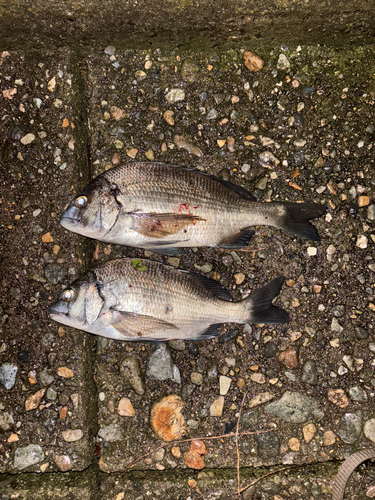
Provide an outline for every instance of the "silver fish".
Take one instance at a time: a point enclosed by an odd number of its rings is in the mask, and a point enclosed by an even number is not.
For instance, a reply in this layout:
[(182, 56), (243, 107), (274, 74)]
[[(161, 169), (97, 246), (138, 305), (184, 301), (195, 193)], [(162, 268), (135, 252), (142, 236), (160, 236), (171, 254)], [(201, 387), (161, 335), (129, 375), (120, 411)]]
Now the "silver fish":
[(211, 175), (195, 170), (154, 162), (146, 163), (134, 162), (105, 171), (87, 185), (79, 195), (75, 197), (62, 215), (60, 221), (64, 228), (88, 237), (106, 242), (137, 247), (155, 251), (180, 247), (191, 247), (208, 246), (226, 248), (243, 248), (254, 233), (249, 226), (263, 225), (281, 228), (293, 234), (315, 241), (320, 239), (315, 227), (307, 221), (322, 215), (327, 207), (313, 203), (287, 203), (277, 202), (267, 203), (257, 202), (253, 196), (243, 188)]
[(206, 277), (173, 268), (157, 262), (140, 259), (125, 258), (107, 262), (92, 269), (73, 283), (61, 293), (59, 298), (49, 309), (50, 317), (57, 322), (98, 335), (118, 340), (133, 341), (184, 339), (202, 340), (214, 337), (218, 334), (217, 327), (224, 322), (241, 323), (285, 323), (291, 320), (286, 312), (272, 305), (272, 300), (278, 295), (285, 278), (281, 277), (275, 279), (240, 302), (232, 302), (232, 297), (220, 284)]

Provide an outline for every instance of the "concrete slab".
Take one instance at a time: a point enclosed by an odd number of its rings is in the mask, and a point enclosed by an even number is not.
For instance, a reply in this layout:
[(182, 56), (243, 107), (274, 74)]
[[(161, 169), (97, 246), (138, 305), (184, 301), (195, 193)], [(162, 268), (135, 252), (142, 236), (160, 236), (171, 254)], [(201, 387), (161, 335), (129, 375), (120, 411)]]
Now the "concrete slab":
[(61, 470), (82, 470), (91, 463), (93, 451), (93, 431), (96, 423), (92, 411), (92, 377), (90, 371), (90, 339), (76, 331), (60, 327), (49, 319), (47, 311), (52, 301), (83, 267), (85, 258), (84, 245), (79, 245), (77, 236), (69, 235), (60, 227), (58, 217), (65, 203), (67, 193), (72, 193), (86, 177), (83, 152), (79, 110), (77, 106), (79, 94), (69, 50), (62, 50), (54, 53), (25, 54), (18, 52), (2, 52), (1, 57), (1, 153), (0, 157), (1, 195), (1, 283), (0, 384), (1, 472)]
[[(231, 52), (187, 53), (177, 50), (167, 54), (159, 50), (121, 52), (108, 48), (104, 54), (92, 54), (89, 59), (90, 119), (91, 156), (95, 174), (130, 160), (153, 160), (203, 169), (252, 191), (260, 200), (313, 201), (327, 205), (327, 215), (314, 222), (322, 238), (322, 242), (308, 242), (276, 229), (258, 228), (249, 252), (225, 252), (211, 249), (189, 250), (178, 260), (147, 253), (148, 257), (218, 279), (238, 300), (277, 275), (288, 277), (277, 303), (289, 312), (293, 321), (286, 326), (223, 327), (224, 340), (239, 335), (225, 344), (216, 339), (192, 345), (168, 346), (168, 364), (177, 366), (181, 380), (148, 380), (146, 373), (154, 347), (101, 340), (95, 368), (99, 396), (99, 421), (100, 469), (106, 472), (124, 471), (131, 462), (161, 445), (150, 425), (151, 407), (165, 396), (180, 395), (185, 403), (183, 411), (187, 424), (186, 438), (217, 436), (233, 431), (245, 392), (240, 432), (263, 431), (255, 437), (246, 435), (240, 438), (241, 466), (320, 463), (343, 457), (355, 449), (368, 446), (374, 437), (369, 433), (374, 411), (373, 348), (371, 333), (373, 326), (374, 265), (373, 260), (373, 127), (374, 79), (370, 61), (374, 57), (373, 48), (365, 47), (340, 52), (314, 47), (275, 48), (271, 53), (259, 53), (266, 63), (259, 73), (250, 72), (244, 65), (244, 48)], [(233, 437), (206, 442), (205, 467), (235, 467), (237, 456)], [(136, 464), (138, 469), (184, 469), (189, 443), (182, 443), (178, 459), (172, 455), (171, 446), (165, 446), (165, 453), (150, 455)], [(127, 387), (122, 364), (129, 355), (139, 360), (145, 388), (142, 395)], [(120, 256), (145, 256), (143, 251), (97, 244), (98, 261)], [(129, 398), (136, 416), (119, 416), (118, 405), (123, 397)], [(265, 153), (272, 153), (271, 169), (263, 166)], [(220, 383), (230, 383), (227, 392), (220, 393)], [(181, 98), (173, 102), (173, 88)]]

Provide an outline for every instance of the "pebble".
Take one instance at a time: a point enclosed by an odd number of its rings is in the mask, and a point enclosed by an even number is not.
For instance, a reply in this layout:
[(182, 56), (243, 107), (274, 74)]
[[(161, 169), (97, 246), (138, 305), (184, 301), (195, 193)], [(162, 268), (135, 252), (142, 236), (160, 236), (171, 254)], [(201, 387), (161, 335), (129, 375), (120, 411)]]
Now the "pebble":
[(25, 410), (28, 411), (33, 410), (37, 408), (46, 390), (47, 389), (43, 388), (32, 395), (28, 398), (26, 399), (25, 404)]
[(265, 413), (270, 414), (274, 414), (286, 422), (297, 423), (305, 423), (308, 419), (311, 413), (315, 414), (317, 416), (319, 415), (318, 408), (318, 404), (311, 398), (297, 392), (286, 391), (279, 400), (269, 404), (265, 407)]
[(348, 406), (349, 402), (344, 390), (340, 389), (330, 389), (327, 396), (328, 400), (335, 405), (341, 408), (345, 408)]
[(312, 385), (316, 385), (318, 381), (318, 373), (316, 364), (314, 360), (307, 360), (304, 364), (302, 368), (302, 370), (301, 381), (308, 384)]
[(169, 91), (168, 91), (165, 97), (166, 99), (169, 103), (173, 103), (184, 100), (185, 98), (185, 94), (184, 90), (177, 88), (173, 88)]
[(13, 427), (14, 423), (14, 422), (13, 418), (11, 414), (7, 412), (0, 412), (0, 430), (2, 430), (4, 432), (8, 431)]
[(358, 201), (358, 206), (361, 207), (368, 206), (370, 202), (370, 198), (368, 196), (362, 195), (363, 196), (359, 196)]
[(131, 387), (138, 395), (143, 395), (145, 391), (145, 388), (142, 374), (140, 364), (137, 358), (132, 356), (128, 356), (121, 361), (120, 368), (120, 372), (126, 385)]
[(263, 384), (266, 383), (266, 377), (261, 373), (255, 373), (251, 375), (250, 378), (251, 381), (259, 384)]
[(304, 439), (307, 444), (310, 443), (315, 436), (317, 432), (317, 428), (316, 427), (313, 423), (310, 423), (306, 425), (302, 428)]
[(105, 426), (101, 427), (98, 433), (98, 437), (108, 442), (112, 442), (121, 441), (123, 437), (122, 435), (122, 431), (119, 425), (117, 424), (112, 424)]
[(114, 56), (116, 49), (113, 45), (110, 45), (106, 47), (104, 51), (106, 55)]
[(364, 425), (364, 435), (373, 442), (375, 443), (375, 418), (373, 418), (368, 420), (367, 420)]
[(174, 136), (174, 144), (178, 147), (184, 149), (190, 153), (196, 156), (201, 157), (203, 156), (203, 153), (201, 149), (188, 141), (182, 136), (178, 135)]
[(221, 417), (223, 413), (224, 403), (224, 396), (221, 395), (211, 404), (210, 409), (210, 416), (215, 417)]
[(302, 139), (298, 139), (294, 141), (293, 140), (293, 144), (298, 148), (301, 148), (305, 146), (306, 144), (306, 140)]
[(3, 363), (0, 367), (0, 381), (7, 390), (12, 389), (15, 384), (16, 375), (18, 370), (18, 367), (10, 363)]
[(55, 284), (64, 279), (66, 274), (64, 268), (59, 264), (47, 264), (44, 270), (46, 278), (50, 283)]
[(195, 386), (192, 384), (187, 384), (185, 385), (184, 385), (181, 391), (181, 396), (184, 401), (187, 401), (188, 399), (194, 391), (195, 390)]
[(219, 115), (216, 109), (215, 108), (211, 108), (207, 114), (206, 116), (207, 120), (212, 120), (217, 119)]
[(367, 211), (367, 219), (371, 220), (375, 220), (375, 205), (369, 205)]
[(212, 271), (213, 266), (214, 265), (208, 262), (202, 265), (194, 264), (194, 267), (201, 272), (206, 273), (208, 273)]
[(336, 318), (333, 318), (331, 324), (331, 331), (338, 333), (341, 333), (343, 329), (343, 327), (341, 326)]
[(277, 63), (277, 69), (283, 70), (291, 68), (290, 67), (290, 63), (285, 54), (280, 54)]
[(19, 440), (19, 438), (17, 434), (13, 433), (12, 432), (7, 440), (8, 443), (18, 442)]
[(168, 346), (175, 350), (180, 351), (186, 350), (185, 349), (186, 345), (185, 341), (181, 339), (176, 339), (178, 340), (172, 340), (168, 342)]
[(171, 379), (173, 381), (178, 384), (181, 384), (181, 376), (179, 368), (174, 364), (172, 368), (173, 375)]
[(124, 397), (120, 399), (117, 410), (119, 415), (122, 416), (131, 417), (135, 416), (135, 411), (133, 407), (129, 398), (125, 397)]
[(359, 386), (355, 386), (348, 389), (349, 398), (353, 401), (357, 401), (364, 402), (368, 400), (367, 395), (365, 391), (360, 387)]
[(234, 274), (234, 280), (237, 286), (243, 283), (246, 277), (241, 271), (240, 273), (238, 273)]
[(186, 431), (186, 426), (184, 417), (182, 413), (182, 409), (185, 404), (179, 396), (175, 395), (170, 395), (161, 399), (161, 400), (154, 404), (151, 410), (151, 426), (157, 435), (164, 441), (169, 442), (180, 438)]
[(258, 450), (258, 454), (261, 458), (266, 459), (279, 455), (280, 449), (280, 441), (277, 435), (274, 431), (272, 431), (265, 433), (259, 433), (254, 435)]
[(259, 162), (262, 167), (273, 169), (274, 168), (278, 165), (280, 164), (280, 160), (279, 160), (269, 151), (265, 151), (259, 154)]
[(363, 249), (366, 249), (368, 244), (368, 238), (364, 235), (359, 235), (357, 238), (356, 243), (356, 247)]
[(151, 380), (165, 380), (173, 378), (173, 362), (171, 354), (166, 344), (164, 343), (160, 343), (154, 352), (148, 357), (146, 371), (146, 377)]
[(175, 124), (174, 116), (174, 112), (171, 110), (167, 110), (163, 115), (163, 116), (165, 120), (170, 126), (174, 126)]
[(73, 370), (69, 369), (69, 368), (65, 366), (63, 367), (59, 367), (57, 371), (57, 373), (60, 377), (67, 378), (71, 378), (75, 375), (74, 374)]
[(252, 72), (257, 72), (261, 70), (263, 68), (264, 62), (257, 54), (251, 51), (245, 51), (244, 54), (244, 63), (248, 70)]
[(228, 392), (232, 381), (231, 378), (221, 375), (219, 378), (220, 395), (225, 396)]
[(197, 439), (191, 441), (190, 447), (184, 458), (185, 464), (190, 468), (200, 470), (204, 468), (205, 466), (203, 458), (207, 453), (206, 445), (205, 445), (204, 441)]
[(201, 385), (203, 382), (203, 377), (201, 373), (193, 372), (190, 376), (191, 382), (196, 385)]
[(257, 395), (250, 400), (248, 404), (249, 408), (252, 408), (262, 404), (266, 403), (271, 400), (276, 396), (270, 392), (265, 392)]
[(323, 437), (323, 442), (324, 446), (331, 446), (336, 443), (336, 436), (334, 432), (329, 430), (329, 431), (324, 432)]
[(313, 256), (317, 255), (317, 248), (315, 247), (308, 247), (307, 249), (307, 253), (309, 256)]
[(368, 331), (362, 327), (358, 327), (358, 326), (355, 328), (356, 332), (356, 336), (358, 340), (364, 340), (368, 339), (369, 335)]
[(72, 469), (72, 462), (71, 458), (67, 455), (53, 455), (53, 459), (56, 465), (60, 471), (65, 472), (66, 472)]
[(21, 470), (25, 468), (43, 461), (45, 455), (42, 449), (39, 445), (31, 444), (25, 447), (16, 449), (14, 459), (14, 467)]
[(278, 357), (278, 361), (288, 368), (290, 369), (294, 369), (298, 367), (298, 358), (296, 349), (294, 347), (290, 347), (281, 352)]
[(35, 139), (35, 135), (31, 133), (29, 133), (21, 138), (20, 141), (23, 145), (27, 145), (32, 143)]
[(337, 434), (342, 441), (347, 444), (354, 444), (360, 436), (362, 432), (362, 424), (363, 422), (362, 413), (359, 411), (355, 413), (346, 413), (341, 419), (343, 426), (337, 430)]
[(57, 394), (56, 390), (51, 387), (50, 386), (47, 390), (46, 394), (46, 398), (51, 401), (55, 401), (57, 398)]
[(271, 358), (275, 356), (277, 351), (277, 347), (275, 343), (271, 341), (265, 344), (263, 353), (266, 358)]
[(288, 440), (288, 444), (289, 448), (293, 451), (298, 452), (300, 448), (300, 443), (298, 439), (293, 437)]

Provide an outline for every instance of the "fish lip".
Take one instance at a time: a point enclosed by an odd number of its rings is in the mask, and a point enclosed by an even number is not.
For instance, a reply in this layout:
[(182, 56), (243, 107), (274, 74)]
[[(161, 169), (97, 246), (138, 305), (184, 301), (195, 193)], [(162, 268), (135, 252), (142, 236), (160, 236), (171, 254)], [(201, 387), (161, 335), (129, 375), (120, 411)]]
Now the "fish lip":
[(64, 211), (60, 218), (60, 224), (65, 228), (69, 229), (69, 227), (73, 226), (77, 226), (81, 221), (80, 213), (80, 209), (73, 205), (71, 205)]
[(65, 228), (65, 229), (69, 229), (73, 226), (78, 226), (80, 222), (80, 219), (67, 216), (63, 214), (60, 218), (60, 222), (61, 226)]
[(49, 312), (49, 316), (54, 320), (57, 318), (61, 318), (63, 316), (67, 316), (69, 309), (68, 304), (62, 300), (58, 300), (58, 301), (51, 305), (48, 312)]

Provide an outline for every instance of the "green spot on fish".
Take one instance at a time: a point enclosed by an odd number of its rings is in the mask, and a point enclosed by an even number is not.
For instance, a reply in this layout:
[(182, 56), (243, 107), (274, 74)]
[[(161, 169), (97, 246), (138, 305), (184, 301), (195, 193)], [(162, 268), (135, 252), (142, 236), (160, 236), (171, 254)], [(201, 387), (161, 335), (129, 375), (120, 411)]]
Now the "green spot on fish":
[(133, 266), (135, 270), (143, 272), (147, 270), (147, 267), (143, 265), (141, 259), (133, 259), (132, 262), (132, 266)]

